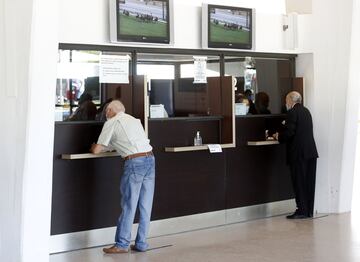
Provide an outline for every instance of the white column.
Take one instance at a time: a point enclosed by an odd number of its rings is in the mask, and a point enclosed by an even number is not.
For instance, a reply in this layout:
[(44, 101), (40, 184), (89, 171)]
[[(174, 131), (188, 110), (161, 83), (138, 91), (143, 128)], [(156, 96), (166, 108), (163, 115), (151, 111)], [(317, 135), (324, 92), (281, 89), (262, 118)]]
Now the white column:
[[(349, 211), (351, 206), (351, 196), (354, 165), (356, 133), (356, 125), (358, 102), (360, 97), (358, 91), (357, 81), (359, 66), (359, 56), (358, 51), (355, 47), (359, 42), (358, 30), (360, 30), (358, 20), (359, 13), (358, 0), (337, 1), (333, 0), (313, 0), (312, 11), (312, 16), (308, 38), (313, 54), (314, 74), (309, 76), (314, 78), (306, 88), (307, 94), (311, 94), (311, 102), (309, 106), (313, 116), (315, 136), (319, 152), (316, 189), (315, 209), (319, 212), (326, 212), (335, 213)], [(305, 71), (307, 67), (297, 68), (297, 71)]]
[(351, 205), (353, 184), (353, 180), (355, 164), (356, 148), (357, 130), (358, 126), (357, 124), (359, 108), (360, 94), (360, 48), (359, 50), (360, 42), (360, 0), (353, 0), (352, 17), (351, 39), (350, 46), (350, 60), (349, 62), (350, 66), (348, 79), (349, 79), (348, 89), (347, 93), (346, 112), (344, 138), (344, 152), (342, 156), (342, 165), (340, 185), (339, 203), (338, 210), (340, 212), (346, 212), (351, 209)]
[(300, 0), (302, 1), (296, 0), (285, 0), (286, 4), (286, 13), (297, 12), (295, 13), (304, 14), (308, 14), (312, 13), (312, 0)]
[(54, 101), (56, 86), (56, 68), (58, 53), (58, 25), (57, 0), (34, 0), (31, 37), (29, 73), (29, 96), (26, 153), (24, 173), (23, 200), (23, 230), (22, 234), (23, 246), (22, 250), (23, 254), (23, 261), (48, 261), (49, 253), (50, 222), (51, 212), (52, 170), (54, 128)]
[(0, 88), (0, 103), (1, 121), (0, 136), (1, 140), (0, 161), (0, 260), (8, 262), (31, 261), (43, 262), (48, 261), (49, 255), (50, 218), (51, 210), (52, 167), (54, 102), (56, 78), (56, 69), (58, 42), (57, 0), (2, 0), (0, 6)]
[(28, 96), (28, 82), (29, 54), (32, 8), (32, 1), (8, 0), (1, 1), (0, 12), (0, 58), (0, 103), (1, 121), (0, 136), (1, 140), (0, 161), (1, 170), (0, 173), (0, 261), (16, 262), (21, 261), (22, 194), (24, 161), (25, 155), (26, 131)]

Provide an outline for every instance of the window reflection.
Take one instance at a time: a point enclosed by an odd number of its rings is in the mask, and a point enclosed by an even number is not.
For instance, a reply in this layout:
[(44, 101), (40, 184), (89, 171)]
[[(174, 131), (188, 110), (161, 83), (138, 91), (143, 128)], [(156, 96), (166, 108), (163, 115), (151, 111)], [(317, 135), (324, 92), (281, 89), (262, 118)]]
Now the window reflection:
[[(168, 116), (211, 115), (219, 111), (210, 99), (219, 90), (215, 87), (220, 86), (220, 56), (206, 56), (206, 75), (208, 83), (194, 84), (194, 56), (189, 54), (171, 54), (137, 53), (137, 65), (136, 69), (137, 75), (147, 75), (149, 86), (150, 104), (155, 105), (163, 104)], [(127, 85), (99, 84), (99, 60), (101, 52), (93, 51), (59, 50), (58, 65), (55, 99), (55, 116), (57, 121), (104, 120), (103, 110), (110, 99), (121, 97), (127, 99), (126, 92), (121, 96), (120, 91), (129, 88)], [(228, 56), (225, 58), (225, 76), (234, 76), (236, 80), (236, 87), (235, 96), (236, 102), (244, 104), (247, 114), (258, 114), (281, 113), (285, 95), (291, 89), (292, 65), (290, 59), (277, 59)], [(129, 53), (116, 52), (116, 54), (129, 55)]]
[(235, 77), (237, 81), (235, 95), (236, 101), (239, 101), (240, 97), (246, 97), (249, 102), (249, 107), (248, 114), (277, 114), (282, 113), (282, 108), (284, 104), (284, 97), (291, 89), (291, 85), (292, 71), (290, 59), (271, 59), (240, 57), (225, 57), (225, 75), (231, 75)]
[[(55, 121), (71, 120), (75, 120), (79, 121), (84, 120), (95, 120), (94, 114), (96, 107), (100, 102), (99, 66), (99, 58), (100, 52), (96, 51), (79, 51), (59, 50), (59, 58), (57, 70), (57, 75), (55, 104), (56, 108), (55, 113)], [(90, 102), (83, 103), (88, 100)]]
[(140, 64), (138, 65), (137, 66), (137, 74), (140, 75), (146, 75), (148, 80), (155, 79), (174, 79), (175, 70), (175, 66), (173, 65), (169, 65), (149, 64)]
[[(149, 94), (150, 98), (150, 117), (152, 112), (151, 108), (164, 108), (165, 112), (157, 115), (173, 117), (180, 116), (209, 115), (211, 112), (209, 104), (209, 95), (206, 83), (198, 84), (194, 84), (194, 78), (195, 72), (193, 55), (161, 54), (157, 54), (139, 53), (137, 64), (137, 75), (146, 75), (149, 83), (150, 90)], [(206, 77), (220, 77), (220, 60), (218, 56), (206, 56)]]
[(99, 69), (100, 51), (93, 51), (59, 50), (55, 99), (55, 121), (80, 121), (103, 120), (102, 111), (107, 102), (107, 98), (105, 93), (106, 86), (99, 83)]
[[(194, 71), (195, 73), (194, 64), (192, 63), (190, 64), (181, 64), (180, 68), (181, 72), (181, 78), (194, 78)], [(220, 75), (219, 64), (213, 63), (207, 63), (206, 76), (209, 77), (219, 77)]]

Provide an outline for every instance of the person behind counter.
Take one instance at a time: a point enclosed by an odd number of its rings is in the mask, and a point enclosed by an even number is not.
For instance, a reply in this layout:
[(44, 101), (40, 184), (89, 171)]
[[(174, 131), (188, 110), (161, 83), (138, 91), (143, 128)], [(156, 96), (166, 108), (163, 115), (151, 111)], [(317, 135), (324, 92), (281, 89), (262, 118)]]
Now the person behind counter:
[(92, 101), (92, 96), (89, 94), (85, 93), (80, 96), (78, 103), (78, 107), (74, 113), (66, 120), (69, 121), (88, 121), (95, 120), (96, 114), (97, 114), (97, 110), (96, 106)]
[(256, 111), (255, 105), (253, 101), (253, 99), (254, 95), (252, 90), (250, 89), (246, 89), (244, 93), (245, 97), (248, 99), (249, 103), (249, 114), (257, 114), (257, 109)]
[(314, 140), (312, 118), (308, 109), (301, 104), (302, 98), (298, 92), (292, 91), (286, 97), (286, 106), (288, 111), (285, 123), (285, 128), (282, 132), (276, 133), (272, 136), (281, 143), (283, 142), (287, 144), (287, 162), (290, 167), (291, 176), (295, 194), (297, 209), (292, 215), (287, 216), (288, 219), (300, 219), (314, 216), (313, 215), (316, 173), (316, 166), (318, 155), (315, 142)]
[(95, 120), (100, 121), (106, 121), (106, 110), (107, 106), (114, 100), (111, 98), (107, 99), (104, 103), (103, 102), (97, 111), (97, 113), (95, 119)]
[(142, 126), (141, 121), (125, 113), (125, 107), (120, 101), (114, 100), (106, 107), (106, 121), (96, 144), (92, 145), (90, 151), (95, 154), (106, 151), (109, 147), (115, 149), (122, 157), (125, 160), (123, 172), (120, 183), (121, 203), (122, 212), (118, 220), (115, 238), (115, 244), (111, 247), (102, 249), (106, 253), (128, 253), (131, 237), (131, 231), (137, 206), (139, 207), (139, 224), (135, 244), (130, 246), (131, 249), (137, 251), (146, 251), (148, 247), (146, 240), (150, 223), (155, 181), (155, 159), (152, 152), (152, 148)]
[(264, 92), (258, 92), (255, 96), (255, 107), (258, 114), (271, 114), (271, 111), (268, 109), (270, 100), (268, 94)]

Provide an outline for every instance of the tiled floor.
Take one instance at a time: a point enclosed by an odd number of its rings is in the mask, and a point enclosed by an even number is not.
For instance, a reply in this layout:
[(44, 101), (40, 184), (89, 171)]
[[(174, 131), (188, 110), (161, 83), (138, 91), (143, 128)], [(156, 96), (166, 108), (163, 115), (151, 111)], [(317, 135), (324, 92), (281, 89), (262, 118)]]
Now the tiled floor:
[(305, 220), (287, 220), (284, 216), (253, 221), (180, 234), (155, 238), (149, 240), (152, 249), (145, 253), (135, 253), (111, 255), (102, 254), (102, 248), (97, 248), (52, 255), (49, 262), (109, 262), (134, 261), (143, 262), (154, 261), (158, 262), (165, 261), (169, 262), (178, 261), (198, 262), (202, 261), (231, 262), (293, 262), (297, 261), (306, 262), (341, 262), (360, 261), (360, 215), (347, 213), (339, 215), (332, 215)]

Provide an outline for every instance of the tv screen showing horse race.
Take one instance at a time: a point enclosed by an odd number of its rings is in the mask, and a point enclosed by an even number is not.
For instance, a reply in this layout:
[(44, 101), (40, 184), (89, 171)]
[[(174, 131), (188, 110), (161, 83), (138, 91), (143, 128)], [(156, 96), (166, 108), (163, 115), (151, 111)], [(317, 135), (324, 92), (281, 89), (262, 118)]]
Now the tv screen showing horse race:
[(118, 0), (118, 38), (137, 41), (154, 41), (158, 40), (159, 42), (168, 43), (169, 41), (169, 4), (168, 0)]
[(209, 22), (208, 26), (209, 30), (209, 46), (213, 45), (215, 47), (232, 47), (251, 48), (252, 40), (252, 10), (245, 8), (228, 7), (210, 6), (209, 4)]

